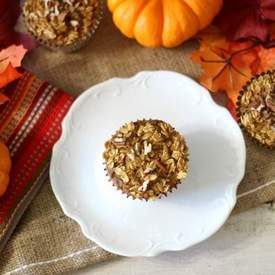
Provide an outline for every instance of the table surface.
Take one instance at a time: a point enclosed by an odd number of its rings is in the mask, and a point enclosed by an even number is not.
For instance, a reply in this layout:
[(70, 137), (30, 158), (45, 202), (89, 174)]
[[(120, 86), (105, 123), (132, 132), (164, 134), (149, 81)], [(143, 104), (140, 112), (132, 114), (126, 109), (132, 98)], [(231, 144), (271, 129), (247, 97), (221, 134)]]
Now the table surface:
[(73, 275), (107, 275), (111, 274), (128, 275), (142, 275), (146, 274), (171, 275), (181, 275), (185, 274), (192, 275), (206, 275), (211, 274), (236, 275), (275, 275), (275, 205), (264, 205), (264, 206), (230, 217), (221, 230), (208, 240), (185, 251), (168, 253), (152, 258), (121, 258), (105, 263), (99, 264), (86, 268), (74, 273)]

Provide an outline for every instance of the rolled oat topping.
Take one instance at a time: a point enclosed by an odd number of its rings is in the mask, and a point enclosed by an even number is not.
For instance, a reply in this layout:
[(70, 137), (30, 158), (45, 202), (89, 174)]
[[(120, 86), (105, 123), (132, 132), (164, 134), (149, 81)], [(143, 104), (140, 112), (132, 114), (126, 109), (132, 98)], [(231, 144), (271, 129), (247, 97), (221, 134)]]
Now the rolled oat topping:
[(117, 131), (110, 140), (105, 143), (105, 151), (103, 155), (106, 165), (107, 171), (114, 185), (124, 193), (134, 198), (145, 199), (155, 199), (172, 191), (187, 174), (188, 150), (185, 142), (182, 136), (176, 131), (169, 124), (159, 120), (139, 120), (141, 121), (131, 122), (126, 124)]
[(249, 134), (259, 142), (270, 147), (275, 148), (275, 72), (273, 71), (258, 76), (249, 83), (244, 90), (240, 98), (238, 103), (239, 107), (239, 116), (240, 122)]
[(27, 26), (30, 32), (39, 39), (46, 41), (53, 41), (56, 46), (63, 46), (73, 44), (79, 39), (84, 39), (91, 30), (95, 11), (98, 6), (98, 0), (25, 0), (23, 12)]

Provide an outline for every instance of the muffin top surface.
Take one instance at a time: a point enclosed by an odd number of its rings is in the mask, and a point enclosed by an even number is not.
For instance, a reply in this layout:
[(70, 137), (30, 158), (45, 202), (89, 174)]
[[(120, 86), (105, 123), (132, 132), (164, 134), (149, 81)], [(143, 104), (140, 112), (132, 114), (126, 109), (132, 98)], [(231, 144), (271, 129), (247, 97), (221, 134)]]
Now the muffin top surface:
[(275, 147), (275, 72), (273, 71), (258, 76), (251, 81), (245, 88), (242, 93), (238, 103), (239, 107), (239, 119), (241, 124), (252, 137), (262, 144), (267, 146), (273, 148)]
[(188, 151), (184, 138), (170, 125), (160, 120), (141, 120), (128, 123), (123, 126), (114, 134), (110, 140), (105, 143), (105, 150), (103, 155), (108, 173), (114, 185), (124, 193), (134, 198), (145, 199), (155, 199), (172, 191), (182, 179), (186, 177), (187, 173)]
[(60, 1), (52, 0), (25, 0), (23, 10), (25, 21), (29, 31), (36, 37), (45, 42), (53, 43), (58, 46), (71, 45), (80, 39), (84, 39), (91, 30), (94, 18), (95, 11), (99, 4), (99, 0), (58, 0)]

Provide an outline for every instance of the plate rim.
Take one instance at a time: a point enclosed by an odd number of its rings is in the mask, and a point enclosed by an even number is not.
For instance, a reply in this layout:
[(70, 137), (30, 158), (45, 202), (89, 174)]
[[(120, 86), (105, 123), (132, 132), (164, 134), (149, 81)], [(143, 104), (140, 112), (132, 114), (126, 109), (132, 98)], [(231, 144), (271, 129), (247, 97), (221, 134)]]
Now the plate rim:
[[(49, 174), (50, 176), (50, 181), (53, 192), (64, 214), (78, 223), (85, 237), (94, 242), (104, 249), (112, 253), (123, 256), (132, 257), (146, 256), (147, 257), (157, 256), (168, 251), (179, 251), (184, 250), (206, 240), (218, 231), (226, 221), (230, 215), (237, 201), (237, 189), (245, 174), (246, 156), (246, 148), (243, 134), (237, 123), (226, 108), (219, 105), (212, 98), (208, 90), (189, 77), (178, 72), (166, 70), (145, 70), (137, 73), (131, 77), (115, 77), (92, 86), (87, 89), (80, 95), (76, 99), (73, 103), (62, 122), (62, 132), (60, 137), (53, 147), (52, 152)], [(169, 247), (169, 249), (163, 249), (161, 246), (153, 251), (146, 252), (143, 254), (137, 253), (137, 255), (133, 255), (133, 253), (123, 253), (113, 247), (106, 245), (89, 233), (88, 227), (83, 219), (72, 210), (63, 200), (56, 187), (56, 181), (54, 173), (54, 165), (56, 156), (62, 145), (66, 141), (67, 135), (67, 125), (74, 110), (85, 98), (90, 96), (97, 88), (108, 83), (119, 81), (131, 81), (144, 75), (150, 75), (158, 73), (173, 74), (186, 79), (205, 91), (205, 96), (209, 104), (228, 113), (232, 120), (238, 127), (242, 146), (240, 149), (242, 153), (243, 166), (239, 169), (240, 173), (236, 182), (232, 183), (232, 196), (230, 199), (231, 206), (228, 202), (228, 209), (224, 216), (220, 221), (217, 227), (208, 234), (187, 245), (180, 247)]]

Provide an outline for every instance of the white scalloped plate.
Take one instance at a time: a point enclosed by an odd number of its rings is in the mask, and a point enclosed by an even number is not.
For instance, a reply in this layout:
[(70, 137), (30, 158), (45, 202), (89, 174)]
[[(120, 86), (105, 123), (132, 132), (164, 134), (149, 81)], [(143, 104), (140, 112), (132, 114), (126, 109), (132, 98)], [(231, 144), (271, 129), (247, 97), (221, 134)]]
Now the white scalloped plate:
[[(62, 136), (54, 147), (50, 171), (52, 188), (65, 214), (79, 223), (85, 236), (109, 251), (123, 256), (154, 256), (165, 251), (183, 250), (209, 237), (221, 227), (229, 215), (236, 202), (236, 189), (244, 174), (245, 166), (245, 146), (243, 136), (238, 126), (227, 110), (215, 104), (206, 90), (188, 77), (177, 73), (164, 71), (142, 72), (129, 79), (115, 78), (90, 88), (77, 99), (64, 120)], [(190, 152), (189, 174), (186, 180), (172, 193), (165, 198), (152, 202), (133, 200), (125, 197), (109, 183), (104, 171), (102, 154), (104, 149), (104, 143), (123, 123), (143, 118), (161, 119), (171, 124), (186, 137)]]

